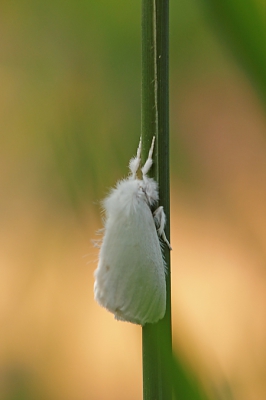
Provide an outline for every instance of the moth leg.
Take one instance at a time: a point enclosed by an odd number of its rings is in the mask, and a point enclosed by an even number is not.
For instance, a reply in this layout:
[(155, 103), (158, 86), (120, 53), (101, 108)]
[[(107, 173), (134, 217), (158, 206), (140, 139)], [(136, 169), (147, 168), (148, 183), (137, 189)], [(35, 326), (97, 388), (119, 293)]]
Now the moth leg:
[(166, 222), (166, 217), (162, 206), (160, 206), (154, 211), (153, 215), (156, 227), (157, 225), (158, 227), (157, 231), (159, 236), (161, 236), (164, 242), (166, 243), (170, 250), (172, 250), (172, 248), (169, 242), (166, 237), (164, 230), (164, 229)]
[(148, 157), (143, 167), (142, 168), (142, 172), (143, 176), (147, 175), (147, 174), (151, 167), (153, 163), (152, 157), (154, 148), (155, 136), (153, 136), (153, 138), (149, 152)]
[(132, 179), (136, 179), (136, 175), (139, 168), (139, 167), (141, 160), (141, 154), (142, 142), (142, 138), (140, 137), (139, 145), (137, 151), (137, 155), (130, 160), (129, 164), (129, 168), (131, 172), (131, 177)]

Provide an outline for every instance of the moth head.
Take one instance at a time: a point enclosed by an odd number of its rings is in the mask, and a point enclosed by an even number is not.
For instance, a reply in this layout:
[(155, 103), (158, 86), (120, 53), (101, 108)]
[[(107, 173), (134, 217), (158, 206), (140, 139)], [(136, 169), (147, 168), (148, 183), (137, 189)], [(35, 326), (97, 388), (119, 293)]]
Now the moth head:
[(145, 195), (145, 199), (147, 202), (149, 206), (151, 206), (158, 201), (158, 186), (157, 182), (153, 180), (153, 179), (146, 176), (144, 176), (143, 179), (140, 184), (140, 187), (143, 191)]

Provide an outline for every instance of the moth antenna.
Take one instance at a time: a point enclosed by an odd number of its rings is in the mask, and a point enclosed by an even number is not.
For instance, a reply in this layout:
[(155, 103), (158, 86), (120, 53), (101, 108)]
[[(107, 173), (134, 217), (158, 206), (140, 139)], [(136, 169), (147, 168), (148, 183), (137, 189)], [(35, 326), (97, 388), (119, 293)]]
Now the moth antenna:
[(154, 135), (152, 141), (151, 146), (149, 152), (148, 157), (143, 167), (142, 166), (142, 171), (143, 177), (146, 176), (151, 167), (153, 163), (152, 154), (153, 156), (154, 145), (155, 141), (155, 137)]
[(136, 179), (136, 175), (140, 165), (141, 159), (142, 140), (141, 136), (140, 138), (139, 145), (137, 151), (137, 155), (130, 160), (129, 164), (129, 168), (131, 172), (131, 177), (132, 179)]

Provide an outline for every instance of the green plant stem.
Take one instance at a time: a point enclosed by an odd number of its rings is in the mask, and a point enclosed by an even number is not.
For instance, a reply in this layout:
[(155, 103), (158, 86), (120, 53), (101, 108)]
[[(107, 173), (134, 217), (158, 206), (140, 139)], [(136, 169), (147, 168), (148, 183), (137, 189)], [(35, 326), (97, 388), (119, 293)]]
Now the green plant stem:
[[(168, 239), (170, 232), (169, 216), (170, 212), (169, 187), (169, 7), (168, 0), (142, 0), (142, 123), (143, 157), (146, 157), (153, 136), (156, 135), (156, 150), (154, 156), (154, 165), (152, 172), (159, 185), (159, 202), (164, 208), (167, 220), (165, 232)], [(143, 396), (144, 400), (155, 400), (160, 399), (167, 400), (172, 398), (171, 375), (172, 351), (171, 318), (170, 266), (170, 256), (168, 248), (164, 246), (164, 252), (167, 269), (166, 280), (167, 300), (166, 313), (164, 318), (156, 324), (148, 324), (143, 327)]]

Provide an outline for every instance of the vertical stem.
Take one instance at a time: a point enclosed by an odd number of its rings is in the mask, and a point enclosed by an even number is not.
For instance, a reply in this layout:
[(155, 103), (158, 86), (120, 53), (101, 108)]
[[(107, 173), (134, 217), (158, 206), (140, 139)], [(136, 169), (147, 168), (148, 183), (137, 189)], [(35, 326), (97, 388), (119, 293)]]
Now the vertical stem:
[[(146, 157), (153, 136), (156, 135), (156, 151), (154, 155), (154, 163), (153, 174), (159, 185), (159, 202), (164, 208), (167, 219), (167, 224), (164, 231), (169, 239), (170, 231), (169, 217), (170, 211), (169, 188), (169, 62), (169, 7), (168, 0), (142, 0), (142, 125), (143, 151)], [(166, 313), (164, 318), (156, 324), (148, 324), (144, 326), (142, 339), (143, 347), (143, 400), (172, 400), (171, 370), (172, 356), (171, 313), (170, 270), (170, 256), (168, 248), (164, 246), (164, 252), (167, 269), (166, 280), (167, 300)]]

